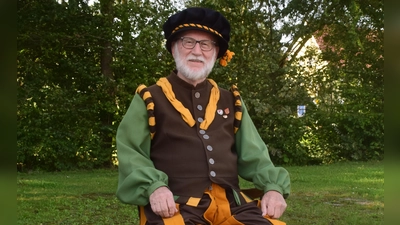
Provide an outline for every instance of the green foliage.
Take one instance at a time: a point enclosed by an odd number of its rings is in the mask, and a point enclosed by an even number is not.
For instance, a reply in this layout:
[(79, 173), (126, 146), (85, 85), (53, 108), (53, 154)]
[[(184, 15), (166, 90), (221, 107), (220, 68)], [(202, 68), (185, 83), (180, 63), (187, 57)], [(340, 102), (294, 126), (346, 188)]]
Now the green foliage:
[[(236, 53), (227, 67), (216, 66), (211, 76), (221, 87), (228, 88), (233, 84), (237, 85), (260, 134), (268, 146), (273, 160), (277, 164), (299, 165), (327, 163), (344, 160), (368, 160), (383, 159), (383, 2), (377, 0), (359, 1), (329, 1), (325, 0), (307, 1), (246, 1), (196, 0), (183, 2), (187, 6), (202, 6), (221, 11), (231, 23), (231, 39), (229, 49)], [(112, 166), (115, 151), (115, 132), (139, 84), (151, 85), (160, 77), (168, 75), (174, 65), (172, 58), (164, 47), (162, 24), (177, 9), (172, 1), (118, 1), (102, 0), (89, 6), (86, 1), (78, 0), (62, 1), (48, 0), (34, 1), (18, 1), (17, 70), (17, 163), (22, 169), (65, 170), (76, 168), (102, 168)], [(297, 116), (297, 105), (306, 105), (306, 114), (302, 117)], [(308, 42), (312, 36), (316, 38), (320, 48), (309, 46)]]
[[(96, 156), (102, 151), (99, 147), (100, 141), (97, 136), (102, 128), (98, 120), (98, 113), (101, 108), (108, 107), (97, 103), (105, 102), (105, 97), (101, 90), (104, 85), (98, 66), (96, 48), (98, 40), (95, 38), (96, 32), (87, 33), (89, 27), (96, 26), (97, 21), (90, 16), (91, 12), (87, 6), (78, 10), (65, 4), (59, 4), (54, 1), (18, 1), (18, 50), (17, 55), (18, 67), (17, 88), (18, 92), (17, 109), (17, 163), (22, 163), (26, 169), (38, 168), (46, 170), (58, 170), (71, 169), (76, 167), (89, 168), (103, 163), (104, 159), (100, 159)], [(92, 164), (86, 163), (88, 161), (93, 162)]]
[(325, 98), (321, 98), (321, 104), (317, 107), (322, 107), (328, 115), (322, 114), (319, 120), (327, 124), (334, 132), (331, 138), (325, 140), (337, 158), (352, 160), (360, 160), (383, 159), (383, 142), (384, 136), (383, 117), (383, 106), (384, 102), (383, 95), (384, 90), (383, 81), (383, 22), (382, 15), (378, 15), (383, 9), (383, 3), (376, 1), (367, 2), (377, 7), (373, 9), (365, 7), (366, 2), (359, 3), (355, 1), (343, 6), (344, 11), (335, 10), (334, 13), (341, 17), (341, 20), (320, 31), (320, 35), (329, 48), (324, 51), (322, 57), (330, 63), (326, 67), (326, 73), (331, 84)]
[[(171, 69), (171, 60), (163, 47), (159, 28), (169, 12), (149, 2), (144, 3), (130, 2), (110, 8), (105, 7), (109, 1), (89, 6), (83, 1), (73, 1), (58, 3), (53, 0), (45, 1), (18, 1), (18, 43), (17, 54), (18, 65), (17, 88), (18, 92), (17, 111), (17, 162), (19, 169), (66, 170), (76, 168), (99, 168), (112, 166), (115, 144), (113, 138), (119, 123), (139, 83), (151, 84), (157, 76)], [(113, 63), (107, 64), (105, 56), (108, 43), (113, 47)], [(114, 23), (109, 24), (105, 10), (109, 10), (117, 18)]]

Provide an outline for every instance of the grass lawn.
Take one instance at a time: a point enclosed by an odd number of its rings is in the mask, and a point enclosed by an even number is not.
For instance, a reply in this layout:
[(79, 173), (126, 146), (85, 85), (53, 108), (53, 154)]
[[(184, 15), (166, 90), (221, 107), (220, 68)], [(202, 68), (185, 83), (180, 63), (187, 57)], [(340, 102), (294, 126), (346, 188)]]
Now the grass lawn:
[[(317, 224), (324, 225), (364, 225), (374, 225), (383, 224), (384, 218), (384, 162), (347, 162), (330, 165), (298, 167), (286, 167), (290, 173), (292, 182), (292, 192), (287, 200), (288, 208), (281, 219), (289, 225)], [(17, 224), (43, 225), (48, 224), (138, 224), (138, 218), (136, 207), (120, 203), (115, 196), (118, 174), (117, 170), (97, 170), (93, 171), (81, 171), (50, 173), (35, 172), (31, 173), (17, 173)], [(249, 183), (242, 181), (242, 187), (252, 187)]]

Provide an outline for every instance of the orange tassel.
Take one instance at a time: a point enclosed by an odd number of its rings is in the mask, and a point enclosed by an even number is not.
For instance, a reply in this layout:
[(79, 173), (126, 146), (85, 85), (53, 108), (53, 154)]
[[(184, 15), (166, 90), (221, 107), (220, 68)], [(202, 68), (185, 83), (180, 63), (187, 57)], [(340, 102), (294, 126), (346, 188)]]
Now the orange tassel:
[(226, 67), (227, 65), (231, 60), (233, 56), (234, 54), (235, 56), (235, 53), (228, 50), (227, 50), (224, 55), (223, 58), (222, 56), (219, 62), (221, 66)]

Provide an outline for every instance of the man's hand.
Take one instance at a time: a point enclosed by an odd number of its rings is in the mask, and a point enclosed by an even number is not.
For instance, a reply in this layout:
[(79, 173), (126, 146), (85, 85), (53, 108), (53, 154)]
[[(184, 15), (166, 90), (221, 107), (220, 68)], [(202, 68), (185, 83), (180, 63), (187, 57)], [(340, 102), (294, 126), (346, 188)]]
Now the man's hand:
[(275, 191), (267, 191), (262, 198), (261, 203), (262, 216), (268, 215), (269, 217), (274, 218), (278, 218), (282, 215), (285, 210), (287, 206), (286, 202), (282, 195), (279, 192)]
[(167, 217), (171, 217), (177, 213), (178, 211), (176, 207), (172, 192), (166, 187), (160, 187), (155, 190), (150, 196), (150, 201), (151, 207), (154, 213), (161, 216), (162, 217), (166, 218)]

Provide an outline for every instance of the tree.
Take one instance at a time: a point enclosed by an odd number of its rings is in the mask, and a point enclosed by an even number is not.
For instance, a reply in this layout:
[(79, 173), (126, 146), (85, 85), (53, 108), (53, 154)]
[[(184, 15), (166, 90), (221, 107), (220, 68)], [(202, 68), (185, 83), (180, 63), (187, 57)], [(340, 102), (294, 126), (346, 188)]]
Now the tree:
[(384, 100), (383, 95), (384, 88), (383, 81), (383, 33), (383, 1), (344, 1), (332, 8), (332, 12), (338, 19), (334, 20), (318, 33), (326, 46), (323, 57), (329, 62), (327, 72), (337, 83), (337, 89), (331, 93), (331, 101), (322, 100), (321, 106), (330, 109), (324, 118), (320, 117), (321, 121), (325, 120), (326, 128), (335, 130), (335, 138), (330, 138), (326, 140), (338, 157), (351, 160), (360, 160), (383, 159), (383, 141), (384, 133), (383, 120), (384, 116), (383, 111)]
[[(211, 76), (221, 87), (228, 88), (234, 83), (238, 86), (258, 130), (268, 147), (274, 162), (278, 164), (296, 164), (327, 163), (339, 160), (383, 159), (383, 2), (376, 0), (359, 1), (297, 0), (285, 1), (263, 0), (228, 1), (214, 0), (182, 1), (187, 6), (202, 6), (212, 8), (223, 13), (231, 23), (231, 39), (229, 49), (236, 53), (228, 67), (216, 66)], [(165, 50), (161, 24), (181, 5), (165, 0), (102, 0), (89, 6), (85, 0), (58, 1), (54, 0), (18, 1), (17, 70), (17, 163), (27, 169), (61, 170), (77, 168), (102, 168), (111, 166), (114, 161), (116, 130), (139, 84), (152, 85), (159, 77), (166, 76), (174, 67), (172, 56)], [(306, 114), (302, 117), (297, 116), (297, 105), (306, 105)], [(320, 48), (308, 48), (308, 41), (315, 36)]]
[(97, 27), (98, 24), (90, 9), (84, 2), (72, 1), (68, 4), (64, 2), (59, 3), (49, 0), (40, 1), (18, 1), (17, 70), (17, 88), (18, 92), (17, 109), (17, 162), (22, 164), (27, 168), (42, 168), (48, 170), (70, 169), (81, 163), (87, 166), (84, 162), (97, 160), (89, 154), (95, 149), (97, 138), (92, 134), (97, 132), (92, 128), (96, 127), (97, 108), (95, 104), (97, 97), (95, 93), (99, 75), (96, 50), (97, 42), (96, 31), (92, 26)]
[[(53, 0), (43, 0), (39, 1), (18, 1), (18, 12), (17, 59), (18, 63), (17, 88), (18, 92), (17, 111), (17, 164), (27, 169), (61, 170), (77, 168), (103, 168), (112, 165), (115, 148), (114, 136), (119, 122), (135, 92), (135, 88), (141, 83), (147, 84), (165, 71), (171, 64), (163, 47), (159, 27), (171, 11), (163, 8), (169, 6), (168, 1), (160, 1), (156, 4), (149, 1), (132, 1), (126, 2), (102, 1), (90, 6), (84, 0), (74, 0), (58, 2)], [(129, 28), (135, 28), (134, 32), (129, 32)]]
[[(235, 55), (229, 68), (218, 68), (214, 77), (229, 87), (229, 83), (237, 83), (242, 94), (245, 98), (254, 122), (267, 145), (276, 163), (300, 164), (330, 162), (343, 159), (381, 159), (383, 151), (383, 51), (382, 47), (383, 35), (383, 3), (379, 1), (328, 1), (324, 0), (310, 1), (297, 0), (285, 1), (229, 1), (207, 0), (205, 1), (190, 1), (191, 5), (200, 5), (220, 10), (231, 21), (232, 33), (230, 48), (234, 51)], [(326, 39), (318, 44), (325, 44), (320, 48), (325, 48), (322, 54), (315, 50), (309, 49), (304, 57), (298, 58), (299, 54), (304, 48), (308, 40), (313, 37), (319, 38), (322, 34), (326, 34)], [(308, 70), (311, 65), (300, 65), (299, 60), (326, 62), (321, 67)], [(364, 45), (375, 54), (365, 54), (361, 57), (359, 48), (353, 48), (354, 43)], [(305, 117), (297, 118), (296, 111), (297, 105), (305, 105), (308, 109)], [(337, 65), (347, 58), (347, 68), (351, 65), (353, 73)], [(344, 93), (358, 93), (349, 101), (343, 102)], [(357, 113), (362, 106), (365, 117), (356, 116), (352, 119), (351, 113)], [(336, 51), (334, 56), (325, 49), (343, 49), (347, 51)], [(370, 130), (367, 135), (359, 130)], [(359, 128), (351, 131), (351, 125)], [(360, 80), (360, 75), (364, 73), (364, 79)], [(354, 77), (354, 71), (361, 72)], [(353, 81), (349, 83), (343, 83), (348, 79)], [(372, 103), (373, 107), (364, 108)], [(353, 101), (358, 103), (356, 108)], [(373, 33), (374, 41), (370, 37)], [(360, 143), (355, 145), (350, 143)]]

